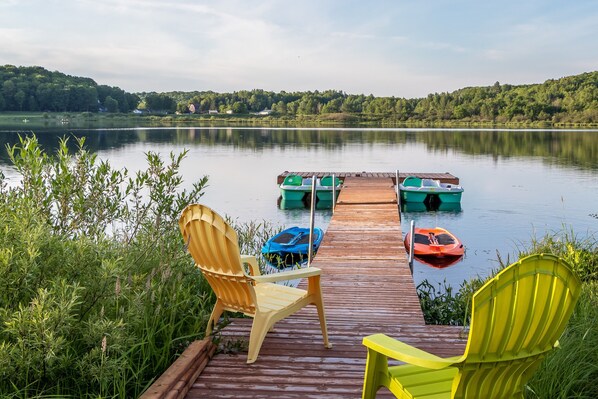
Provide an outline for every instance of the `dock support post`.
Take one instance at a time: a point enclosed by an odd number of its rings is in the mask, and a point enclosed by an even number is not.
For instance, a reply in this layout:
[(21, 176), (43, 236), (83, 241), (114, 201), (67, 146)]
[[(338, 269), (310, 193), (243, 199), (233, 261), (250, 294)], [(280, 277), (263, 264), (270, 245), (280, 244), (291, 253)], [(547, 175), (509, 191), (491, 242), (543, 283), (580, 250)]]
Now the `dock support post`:
[(410, 272), (411, 270), (411, 274), (413, 274), (413, 263), (414, 253), (415, 233), (415, 225), (414, 220), (411, 220), (410, 227), (410, 236), (409, 249), (410, 247), (409, 254), (409, 259), (408, 257)]
[(332, 175), (332, 187), (333, 185), (332, 192), (332, 214), (334, 215), (336, 200), (336, 178), (334, 172)]
[(401, 203), (400, 194), (399, 183), (400, 185), (399, 178), (399, 171), (397, 168), (395, 175), (395, 183), (396, 181), (395, 189), (397, 197), (397, 202), (399, 217), (399, 221), (401, 221)]
[(308, 261), (307, 266), (308, 268), (311, 264), (313, 256), (313, 244), (314, 234), (315, 212), (315, 205), (317, 200), (316, 187), (316, 175), (312, 175), (312, 179), (311, 199), (310, 204), (310, 225), (309, 240), (308, 257)]

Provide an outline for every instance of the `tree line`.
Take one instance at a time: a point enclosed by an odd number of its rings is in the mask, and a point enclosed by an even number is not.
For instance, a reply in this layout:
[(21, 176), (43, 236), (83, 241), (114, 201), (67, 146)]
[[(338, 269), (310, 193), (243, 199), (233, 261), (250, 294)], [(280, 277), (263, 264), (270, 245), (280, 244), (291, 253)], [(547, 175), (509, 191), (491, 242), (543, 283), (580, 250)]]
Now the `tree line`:
[(598, 123), (598, 71), (549, 80), (540, 84), (516, 85), (495, 83), (491, 86), (469, 87), (450, 92), (434, 93), (422, 98), (378, 97), (371, 95), (351, 94), (338, 90), (295, 92), (275, 92), (258, 89), (236, 91), (232, 93), (219, 93), (211, 91), (127, 93), (120, 88), (96, 84), (92, 79), (70, 76), (57, 72), (50, 72), (41, 67), (18, 67), (7, 65), (0, 68), (0, 111), (89, 111), (128, 112), (138, 107), (152, 112), (203, 113), (214, 112), (240, 114), (256, 113), (268, 109), (274, 116), (291, 117), (306, 115), (358, 115), (380, 119), (409, 122), (459, 121), (470, 122), (494, 122), (501, 123), (514, 122), (543, 121), (551, 123)]
[[(212, 91), (196, 92), (169, 92), (159, 94), (172, 99), (171, 108), (180, 113), (208, 113), (211, 109), (221, 113), (229, 111), (235, 114), (254, 113), (267, 109), (274, 115), (287, 116), (336, 114), (355, 114), (368, 115), (400, 121), (447, 121), (512, 122), (543, 121), (555, 123), (598, 123), (598, 71), (556, 79), (552, 79), (540, 84), (519, 85), (501, 84), (497, 82), (490, 86), (464, 88), (451, 92), (435, 93), (423, 98), (379, 97), (363, 94), (355, 95), (336, 90), (297, 92), (275, 92), (260, 90), (244, 90), (231, 93), (217, 93)], [(140, 93), (142, 97), (159, 95), (154, 93)]]
[(0, 111), (63, 112), (97, 112), (101, 111), (114, 112), (129, 112), (137, 108), (140, 101), (139, 95), (128, 93), (119, 88), (106, 85), (98, 85), (93, 79), (68, 75), (58, 72), (52, 72), (38, 66), (28, 67), (18, 67), (11, 65), (0, 66)]

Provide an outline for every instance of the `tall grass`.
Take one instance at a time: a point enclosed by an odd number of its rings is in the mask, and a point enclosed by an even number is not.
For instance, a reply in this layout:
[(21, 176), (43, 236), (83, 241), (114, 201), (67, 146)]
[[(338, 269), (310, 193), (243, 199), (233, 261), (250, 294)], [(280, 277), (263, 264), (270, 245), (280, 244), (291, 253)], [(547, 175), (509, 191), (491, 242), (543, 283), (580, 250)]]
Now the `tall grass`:
[(531, 398), (598, 398), (598, 350), (598, 282), (594, 281), (583, 284), (581, 297), (564, 333), (560, 340), (560, 348), (551, 352), (528, 383), (526, 397)]
[(579, 301), (565, 331), (560, 339), (560, 348), (552, 351), (529, 382), (526, 397), (535, 398), (598, 398), (598, 335), (598, 241), (594, 235), (579, 236), (572, 231), (565, 229), (561, 232), (548, 234), (539, 239), (533, 238), (529, 248), (521, 249), (519, 255), (524, 256), (536, 252), (552, 253), (568, 261), (583, 282), (582, 291)]
[(78, 150), (72, 154), (68, 152), (67, 139), (63, 140), (56, 154), (45, 154), (34, 135), (7, 149), (14, 166), (21, 173), (22, 181), (10, 185), (0, 176), (0, 396), (10, 398), (57, 397), (89, 398), (136, 397), (171, 364), (174, 358), (193, 340), (202, 336), (214, 300), (208, 285), (186, 254), (177, 225), (178, 216), (185, 205), (199, 200), (207, 183), (206, 177), (194, 184), (190, 191), (180, 190), (182, 180), (178, 171), (185, 154), (171, 155), (166, 163), (158, 154), (147, 153), (148, 168), (131, 176), (126, 169), (115, 170), (85, 150), (83, 140), (78, 140)]

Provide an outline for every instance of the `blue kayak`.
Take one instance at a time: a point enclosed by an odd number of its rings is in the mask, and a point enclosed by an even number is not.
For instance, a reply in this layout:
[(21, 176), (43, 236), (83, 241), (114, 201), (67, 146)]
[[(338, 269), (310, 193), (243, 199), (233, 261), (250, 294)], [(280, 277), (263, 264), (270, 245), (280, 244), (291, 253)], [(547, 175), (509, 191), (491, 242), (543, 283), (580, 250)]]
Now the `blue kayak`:
[[(268, 240), (263, 246), (261, 252), (270, 265), (277, 267), (279, 269), (298, 264), (305, 264), (308, 260), (309, 238), (309, 228), (292, 227), (282, 231)], [(313, 247), (313, 253), (315, 254), (323, 238), (323, 231), (319, 228), (314, 228)]]

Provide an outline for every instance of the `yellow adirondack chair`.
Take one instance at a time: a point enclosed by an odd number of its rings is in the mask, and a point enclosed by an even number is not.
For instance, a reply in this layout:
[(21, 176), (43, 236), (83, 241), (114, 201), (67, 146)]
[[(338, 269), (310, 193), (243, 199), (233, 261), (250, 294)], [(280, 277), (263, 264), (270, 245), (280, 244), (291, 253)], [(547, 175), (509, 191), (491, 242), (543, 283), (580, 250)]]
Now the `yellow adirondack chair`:
[[(179, 220), (179, 226), (189, 251), (205, 277), (216, 294), (217, 300), (206, 328), (206, 336), (210, 335), (213, 327), (224, 311), (241, 312), (254, 318), (250, 335), (247, 363), (255, 362), (266, 334), (276, 322), (288, 316), (309, 304), (314, 304), (317, 308), (325, 347), (330, 348), (320, 284), (320, 269), (313, 267), (261, 276), (255, 256), (240, 255), (237, 235), (233, 228), (219, 215), (207, 206), (192, 203), (183, 211)], [(275, 282), (296, 279), (308, 277), (308, 291), (273, 283)], [(250, 273), (245, 272), (244, 263), (249, 266)]]
[[(504, 269), (477, 291), (473, 297), (472, 314), (468, 340), (463, 356), (441, 358), (381, 334), (364, 337), (363, 342), (368, 351), (362, 398), (374, 398), (379, 388), (385, 386), (398, 398), (522, 398), (524, 385), (535, 371), (547, 353), (558, 345), (558, 339), (564, 330), (580, 294), (581, 282), (566, 262), (552, 255), (541, 254), (525, 257)], [(388, 366), (388, 358), (403, 361), (406, 365)]]

